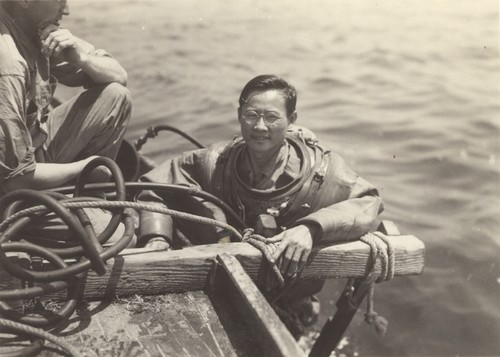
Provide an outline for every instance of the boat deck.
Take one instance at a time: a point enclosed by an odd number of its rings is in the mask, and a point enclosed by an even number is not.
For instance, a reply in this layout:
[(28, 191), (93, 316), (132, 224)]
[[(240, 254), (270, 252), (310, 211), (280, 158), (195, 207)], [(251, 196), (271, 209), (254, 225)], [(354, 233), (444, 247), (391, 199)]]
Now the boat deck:
[[(243, 333), (244, 329), (238, 329), (238, 321), (231, 321), (232, 334), (229, 336), (224, 327), (226, 316), (217, 314), (215, 309), (209, 296), (203, 290), (183, 293), (162, 295), (152, 297), (134, 296), (109, 302), (92, 302), (81, 304), (67, 323), (52, 333), (63, 338), (73, 346), (78, 348), (84, 356), (224, 356), (238, 356), (245, 355), (238, 352), (243, 350), (247, 353), (250, 346)], [(51, 356), (51, 350), (46, 350), (41, 356)], [(246, 348), (240, 348), (243, 343)]]
[[(100, 276), (90, 270), (77, 288), (81, 291), (80, 306), (66, 322), (51, 332), (68, 342), (86, 356), (306, 356), (304, 352), (278, 317), (257, 286), (264, 281), (267, 267), (260, 251), (245, 243), (233, 243), (191, 247), (176, 251), (152, 251), (144, 249), (130, 249), (107, 261), (107, 273)], [(302, 273), (301, 279), (355, 278), (354, 295), (350, 289), (338, 299), (336, 315), (326, 323), (311, 352), (318, 356), (328, 356), (338, 343), (368, 291), (370, 285), (365, 277), (370, 273), (375, 277), (382, 273), (381, 261), (370, 264), (371, 250), (367, 244), (356, 241), (313, 248), (311, 260)], [(394, 276), (421, 274), (424, 267), (424, 245), (417, 237), (399, 234), (398, 230), (391, 235), (387, 228), (384, 232), (394, 248)], [(0, 289), (19, 288), (19, 281), (0, 269)], [(48, 343), (41, 356), (54, 356), (56, 351), (53, 343)], [(21, 263), (26, 259), (18, 254), (10, 258)], [(2, 350), (7, 343), (0, 338)]]

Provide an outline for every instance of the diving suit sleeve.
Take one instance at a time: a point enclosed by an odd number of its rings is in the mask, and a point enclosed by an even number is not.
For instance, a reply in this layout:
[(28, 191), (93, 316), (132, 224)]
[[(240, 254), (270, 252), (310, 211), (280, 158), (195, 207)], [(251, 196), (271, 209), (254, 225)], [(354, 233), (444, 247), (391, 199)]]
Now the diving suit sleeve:
[(296, 221), (295, 225), (306, 224), (314, 224), (320, 228), (316, 235), (315, 243), (321, 241), (321, 243), (354, 240), (373, 229), (376, 225), (379, 213), (383, 211), (383, 204), (376, 189), (362, 178), (358, 177), (347, 199), (320, 209)]

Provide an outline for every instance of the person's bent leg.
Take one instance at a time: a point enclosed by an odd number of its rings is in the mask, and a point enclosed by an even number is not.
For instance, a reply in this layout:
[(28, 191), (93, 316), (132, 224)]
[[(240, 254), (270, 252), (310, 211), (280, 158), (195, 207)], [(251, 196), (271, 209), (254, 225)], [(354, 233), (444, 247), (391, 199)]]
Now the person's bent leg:
[[(131, 113), (131, 97), (129, 91), (122, 85), (115, 83), (100, 85), (87, 90), (65, 102), (50, 112), (48, 119), (44, 125), (48, 133), (44, 154), (46, 162), (67, 163), (83, 159), (93, 155), (102, 156), (115, 159), (123, 139)], [(98, 234), (106, 226), (111, 218), (111, 214), (103, 209), (85, 209)], [(120, 225), (107, 244), (112, 243), (123, 234), (124, 226)], [(93, 176), (87, 178), (92, 182), (103, 180), (107, 181), (107, 177), (99, 175), (99, 179)]]
[(49, 115), (47, 122), (45, 123), (48, 136), (45, 146), (45, 156), (47, 162), (64, 163), (75, 161), (94, 155), (103, 156), (115, 159), (124, 136), (131, 113), (131, 97), (129, 91), (117, 82), (105, 85), (100, 85), (89, 89), (55, 108)]

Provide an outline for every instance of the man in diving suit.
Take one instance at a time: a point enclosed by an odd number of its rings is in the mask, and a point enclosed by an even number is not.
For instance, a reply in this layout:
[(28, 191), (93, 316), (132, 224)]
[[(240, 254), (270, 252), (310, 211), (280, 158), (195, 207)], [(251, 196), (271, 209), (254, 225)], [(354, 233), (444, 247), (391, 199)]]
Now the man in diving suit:
[[(284, 277), (293, 277), (304, 268), (314, 244), (354, 240), (373, 229), (383, 205), (376, 189), (347, 166), (337, 154), (320, 146), (311, 131), (293, 125), (297, 121), (296, 102), (296, 91), (287, 81), (275, 75), (259, 75), (246, 84), (239, 98), (238, 118), (241, 128), (241, 138), (236, 138), (229, 142), (215, 144), (208, 148), (185, 153), (181, 156), (166, 161), (142, 177), (140, 181), (187, 185), (193, 185), (217, 196), (234, 209), (249, 227), (254, 227), (262, 214), (274, 216), (277, 229), (273, 234), (281, 236), (282, 240), (273, 255)], [(204, 244), (222, 241), (226, 233), (216, 228), (209, 239), (206, 226), (197, 235), (195, 225), (172, 220), (170, 216), (144, 211), (141, 215), (141, 230), (138, 243), (159, 249), (169, 249), (183, 244), (179, 237), (185, 234), (175, 234), (177, 226), (191, 233), (191, 244)], [(319, 305), (311, 296), (321, 290), (324, 281), (316, 281), (312, 283), (299, 283), (284, 296), (284, 305), (289, 311), (297, 313), (302, 324), (309, 325), (316, 321)], [(177, 199), (175, 195), (161, 194), (146, 191), (139, 196), (139, 200), (178, 209), (188, 205), (193, 207), (185, 198)], [(226, 219), (218, 210), (205, 203), (196, 211), (220, 220)]]

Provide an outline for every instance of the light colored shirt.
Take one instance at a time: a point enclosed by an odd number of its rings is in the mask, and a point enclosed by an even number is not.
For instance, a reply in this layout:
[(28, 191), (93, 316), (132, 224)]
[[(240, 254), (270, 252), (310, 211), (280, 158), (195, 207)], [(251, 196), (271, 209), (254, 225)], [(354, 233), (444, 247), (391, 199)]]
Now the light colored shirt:
[[(25, 34), (17, 25), (0, 1), (0, 186), (4, 180), (35, 170), (36, 161), (43, 160), (34, 156), (38, 149), (43, 145), (47, 137), (45, 122), (56, 86), (58, 82), (65, 83), (78, 79), (78, 85), (88, 87), (92, 85), (90, 77), (74, 66), (65, 62), (51, 64), (49, 58), (42, 54), (36, 38), (28, 38)], [(109, 56), (104, 50), (96, 50), (89, 44), (89, 53), (100, 56)]]
[(297, 153), (295, 148), (285, 141), (273, 159), (270, 159), (265, 167), (261, 168), (260, 172), (256, 173), (246, 149), (242, 152), (241, 159), (237, 165), (238, 174), (242, 181), (250, 187), (261, 190), (270, 190), (282, 187), (291, 182), (298, 176), (301, 166), (301, 161)]
[(32, 43), (18, 27), (0, 3), (0, 182), (7, 178), (22, 174), (35, 169), (35, 149), (32, 139), (32, 132), (37, 137), (36, 130), (38, 113), (35, 107), (35, 91), (31, 89), (36, 86), (36, 72), (37, 52)]

